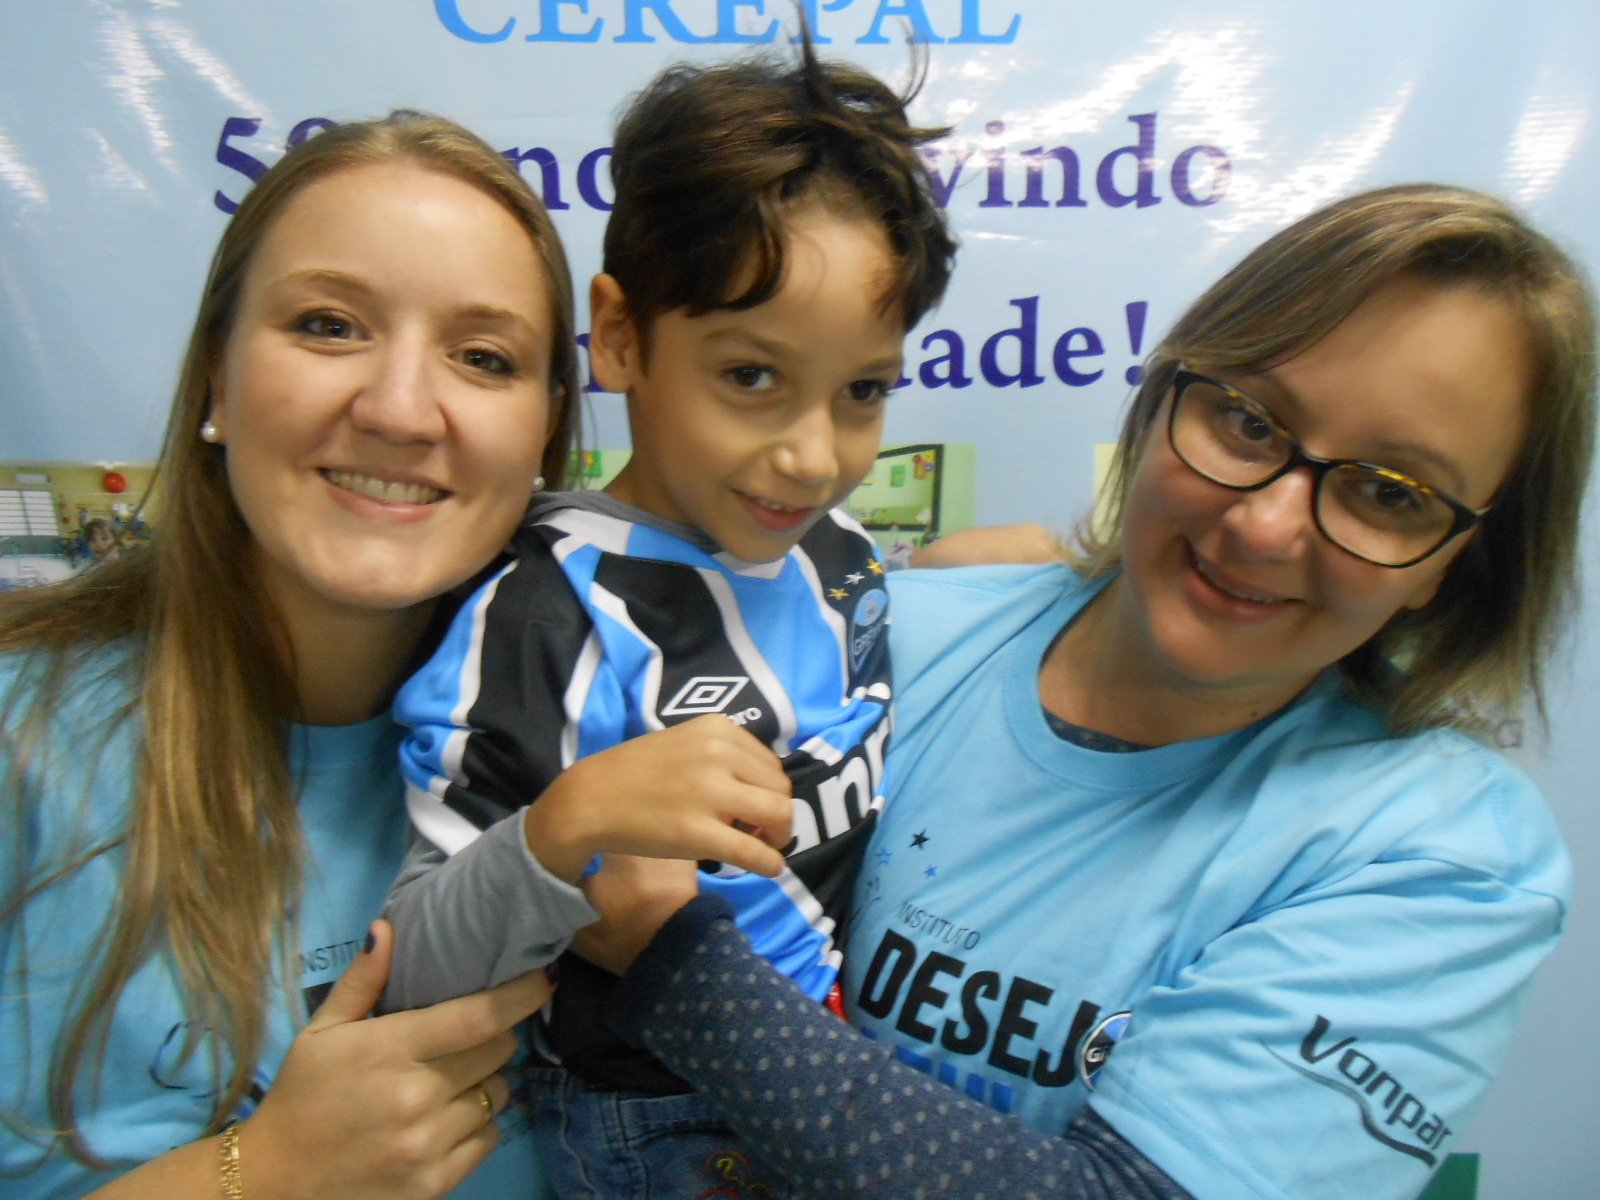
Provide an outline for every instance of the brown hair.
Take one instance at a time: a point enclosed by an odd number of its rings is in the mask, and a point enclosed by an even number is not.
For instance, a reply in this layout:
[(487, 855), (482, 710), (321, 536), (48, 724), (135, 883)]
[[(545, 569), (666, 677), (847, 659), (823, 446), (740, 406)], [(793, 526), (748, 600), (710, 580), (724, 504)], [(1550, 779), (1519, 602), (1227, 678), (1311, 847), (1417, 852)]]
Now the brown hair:
[(1079, 528), (1073, 560), (1089, 573), (1102, 574), (1119, 566), (1122, 514), (1139, 452), (1182, 362), (1246, 374), (1267, 370), (1316, 344), (1384, 285), (1401, 277), (1477, 287), (1515, 308), (1526, 326), (1535, 367), (1529, 395), (1529, 424), (1524, 444), (1487, 517), (1450, 568), (1435, 598), (1419, 610), (1402, 612), (1339, 665), (1360, 693), (1384, 709), (1397, 731), (1445, 723), (1480, 728), (1517, 713), (1528, 696), (1543, 716), (1543, 667), (1577, 604), (1576, 556), (1580, 511), (1594, 447), (1595, 313), (1583, 272), (1567, 255), (1497, 199), (1470, 190), (1421, 184), (1383, 188), (1345, 199), (1304, 218), (1259, 246), (1191, 305), (1152, 354), (1128, 413), (1103, 496), (1103, 524)]
[[(249, 192), (220, 239), (199, 303), (158, 465), (160, 513), (152, 546), (52, 587), (8, 594), (0, 603), (0, 651), (29, 654), (0, 711), (0, 750), (10, 757), (7, 820), (24, 829), (29, 803), (39, 803), (40, 781), (67, 775), (48, 759), (50, 716), (61, 700), (86, 693), (107, 677), (124, 683), (129, 699), (106, 721), (105, 738), (135, 712), (139, 718), (128, 827), (106, 839), (84, 837), (57, 861), (16, 871), (17, 889), (0, 899), (0, 922), (22, 921), (29, 900), (97, 856), (120, 847), (125, 854), (117, 906), (72, 997), (48, 1070), (52, 1139), (83, 1163), (105, 1168), (77, 1129), (76, 1091), (86, 1064), (98, 1061), (117, 1000), (136, 969), (158, 952), (172, 962), (193, 1030), (212, 1030), (213, 1068), (231, 1064), (214, 1106), (213, 1129), (247, 1091), (265, 1039), (267, 987), (275, 965), (292, 995), (294, 939), (284, 933), (300, 891), (302, 840), (286, 755), (286, 720), (295, 712), (295, 682), (274, 652), (273, 618), (248, 572), (249, 531), (230, 493), (222, 454), (197, 436), (210, 408), (209, 381), (229, 334), (247, 270), (268, 229), (303, 188), (345, 169), (397, 161), (458, 177), (497, 200), (526, 229), (544, 267), (552, 309), (551, 428), (541, 470), (554, 484), (565, 478), (575, 431), (578, 388), (570, 275), (560, 241), (541, 202), (504, 158), (460, 125), (405, 110), (381, 120), (340, 125), (289, 151)], [(19, 978), (0, 982), (12, 994), (27, 986), (25, 962)], [(128, 646), (126, 659), (105, 649), (120, 640)]]
[[(784, 226), (787, 207), (813, 197), (860, 211), (884, 230), (892, 248), (895, 270), (881, 301), (886, 312), (898, 310), (907, 330), (939, 301), (949, 280), (955, 245), (917, 148), (948, 131), (911, 126), (905, 109), (917, 88), (902, 98), (872, 75), (852, 65), (817, 60), (807, 35), (797, 63), (757, 56), (708, 68), (682, 64), (664, 70), (630, 101), (616, 128), (611, 165), (615, 198), (604, 236), (603, 270), (619, 281), (631, 318), (643, 337), (656, 315), (681, 308), (694, 317), (716, 309), (747, 309), (769, 300), (780, 284), (784, 267)], [(738, 296), (727, 292), (754, 258), (754, 279)]]

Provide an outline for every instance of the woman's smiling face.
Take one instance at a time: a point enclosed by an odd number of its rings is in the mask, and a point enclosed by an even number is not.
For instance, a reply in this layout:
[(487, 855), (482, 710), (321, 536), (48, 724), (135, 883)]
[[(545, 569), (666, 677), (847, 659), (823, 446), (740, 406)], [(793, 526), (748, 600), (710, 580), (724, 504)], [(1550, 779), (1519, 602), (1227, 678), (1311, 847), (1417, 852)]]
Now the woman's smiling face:
[[(1327, 541), (1312, 520), (1312, 476), (1302, 467), (1253, 493), (1230, 490), (1201, 477), (1175, 456), (1165, 433), (1170, 396), (1150, 426), (1127, 500), (1123, 537), (1124, 579), (1114, 591), (1153, 673), (1190, 692), (1222, 689), (1266, 711), (1287, 702), (1320, 671), (1364, 644), (1401, 610), (1427, 604), (1467, 539), (1461, 536), (1415, 566), (1395, 569), (1371, 565)], [(1360, 459), (1396, 469), (1478, 508), (1488, 505), (1511, 468), (1524, 437), (1531, 372), (1526, 333), (1511, 306), (1470, 285), (1443, 286), (1407, 277), (1379, 290), (1321, 342), (1261, 375), (1219, 374), (1264, 406), (1316, 457)]]
[(517, 220), (489, 195), (451, 175), (401, 162), (344, 169), (305, 187), (269, 228), (249, 265), (232, 328), (214, 376), (211, 419), (226, 450), (230, 489), (255, 539), (257, 570), (276, 603), (290, 606), (311, 599), (364, 609), (398, 609), (432, 598), (480, 569), (508, 539), (533, 489), (548, 422), (552, 321), (548, 287), (534, 245)]

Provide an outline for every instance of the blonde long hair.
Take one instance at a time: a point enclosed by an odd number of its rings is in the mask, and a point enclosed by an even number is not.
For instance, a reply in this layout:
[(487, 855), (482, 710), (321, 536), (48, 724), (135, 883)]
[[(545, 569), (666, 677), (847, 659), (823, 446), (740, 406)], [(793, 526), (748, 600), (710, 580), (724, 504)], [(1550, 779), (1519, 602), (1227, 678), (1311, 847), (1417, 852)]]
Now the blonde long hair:
[(1417, 183), (1380, 189), (1339, 201), (1283, 230), (1250, 253), (1187, 309), (1150, 357), (1124, 424), (1103, 497), (1104, 521), (1079, 527), (1070, 558), (1089, 574), (1104, 574), (1120, 566), (1123, 511), (1141, 449), (1182, 362), (1248, 374), (1271, 368), (1316, 344), (1385, 284), (1403, 276), (1477, 287), (1512, 306), (1528, 331), (1535, 367), (1529, 396), (1530, 416), (1525, 442), (1487, 517), (1451, 567), (1434, 599), (1420, 610), (1402, 612), (1338, 665), (1360, 693), (1384, 710), (1397, 731), (1447, 724), (1480, 729), (1517, 714), (1528, 697), (1543, 716), (1543, 668), (1576, 606), (1580, 512), (1593, 454), (1596, 386), (1594, 305), (1583, 273), (1566, 254), (1494, 197), (1463, 189)]
[[(138, 717), (130, 817), (122, 835), (82, 846), (20, 880), (13, 894), (0, 898), (0, 922), (21, 922), (30, 899), (98, 856), (119, 848), (126, 854), (117, 906), (71, 999), (47, 1075), (52, 1141), (89, 1166), (107, 1167), (81, 1136), (75, 1094), (86, 1065), (99, 1059), (118, 998), (138, 967), (159, 953), (172, 963), (192, 1030), (212, 1030), (213, 1069), (228, 1072), (210, 1121), (214, 1131), (247, 1091), (266, 1036), (269, 982), (275, 969), (292, 995), (292, 914), (300, 892), (303, 846), (284, 738), (296, 708), (294, 680), (274, 652), (273, 616), (251, 584), (246, 562), (250, 533), (230, 494), (222, 452), (197, 437), (211, 405), (208, 384), (231, 329), (246, 272), (267, 231), (291, 200), (309, 185), (346, 168), (401, 161), (456, 176), (500, 202), (526, 230), (543, 264), (553, 317), (551, 428), (541, 472), (555, 484), (565, 479), (576, 428), (578, 385), (571, 279), (561, 243), (540, 200), (504, 158), (461, 126), (422, 113), (396, 112), (386, 119), (338, 126), (293, 149), (257, 182), (222, 235), (201, 297), (156, 472), (162, 500), (153, 546), (49, 588), (12, 593), (0, 600), (0, 651), (27, 655), (27, 665), (0, 710), (0, 749), (11, 756), (6, 819), (23, 828), (41, 778), (50, 778), (49, 718), (65, 694), (90, 684), (89, 663), (114, 641), (131, 649), (123, 671), (130, 698), (105, 728)], [(0, 983), (12, 995), (28, 985), (25, 977)]]

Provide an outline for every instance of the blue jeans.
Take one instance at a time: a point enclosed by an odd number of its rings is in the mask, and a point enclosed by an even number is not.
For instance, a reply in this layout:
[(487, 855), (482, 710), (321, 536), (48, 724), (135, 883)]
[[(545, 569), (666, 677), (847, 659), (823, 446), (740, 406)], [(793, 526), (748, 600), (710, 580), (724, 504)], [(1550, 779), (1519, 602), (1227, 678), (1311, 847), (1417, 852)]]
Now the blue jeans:
[(533, 1132), (541, 1162), (560, 1200), (784, 1200), (790, 1193), (781, 1175), (752, 1159), (742, 1138), (727, 1128), (708, 1103), (695, 1093), (662, 1097), (639, 1093), (594, 1091), (560, 1070), (538, 1069), (523, 1075)]

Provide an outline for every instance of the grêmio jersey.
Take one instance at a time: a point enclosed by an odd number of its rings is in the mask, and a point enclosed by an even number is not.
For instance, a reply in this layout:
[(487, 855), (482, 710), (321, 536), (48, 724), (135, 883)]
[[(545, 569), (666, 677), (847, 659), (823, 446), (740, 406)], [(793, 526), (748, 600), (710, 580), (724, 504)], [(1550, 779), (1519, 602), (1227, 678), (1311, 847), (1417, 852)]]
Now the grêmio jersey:
[(891, 797), (859, 882), (843, 988), (851, 1018), (911, 1064), (965, 1094), (1057, 1136), (1085, 1103), (1199, 1200), (1395, 1200), (1416, 1195), (1451, 1148), (1504, 1055), (1526, 983), (1556, 942), (1570, 885), (1568, 857), (1533, 784), (1499, 754), (1453, 731), (1395, 736), (1328, 671), (1285, 709), (1226, 735), (1123, 754), (1089, 749), (1054, 734), (1038, 701), (1038, 667), (1052, 641), (1099, 589), (1062, 567), (903, 572), (892, 583), (899, 710)]
[[(785, 873), (771, 880), (718, 864), (702, 864), (700, 888), (726, 895), (758, 951), (820, 1001), (838, 976), (840, 938), (856, 874), (880, 806), (891, 697), (884, 569), (869, 534), (841, 511), (828, 512), (781, 560), (756, 565), (732, 558), (691, 527), (663, 521), (597, 492), (538, 497), (510, 547), (511, 558), (464, 605), (432, 660), (400, 690), (395, 715), (411, 728), (401, 753), (413, 825), (436, 848), (453, 855), (540, 794), (559, 772), (580, 758), (702, 714), (719, 713), (749, 731), (779, 757), (794, 789), (794, 832)], [(645, 1052), (623, 1046), (599, 1017), (615, 978), (568, 954), (545, 1038), (547, 1055), (597, 1087), (665, 1092), (684, 1088)]]

